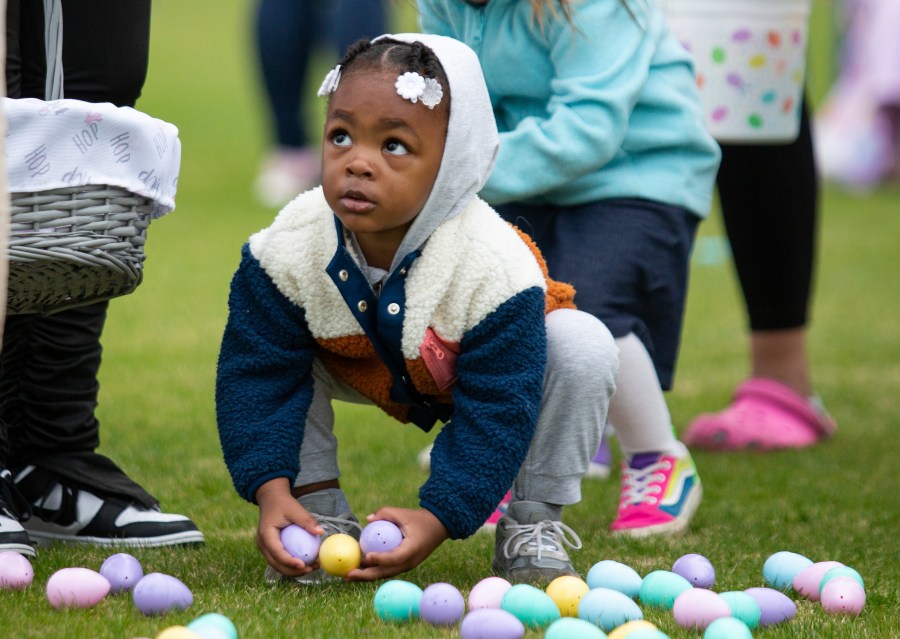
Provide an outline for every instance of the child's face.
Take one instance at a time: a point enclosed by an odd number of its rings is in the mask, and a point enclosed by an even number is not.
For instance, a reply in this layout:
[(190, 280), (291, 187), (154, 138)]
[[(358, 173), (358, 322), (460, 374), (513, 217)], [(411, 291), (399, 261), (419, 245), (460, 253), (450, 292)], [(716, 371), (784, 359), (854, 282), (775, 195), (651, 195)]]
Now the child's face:
[(440, 167), (444, 147), (448, 117), (446, 105), (439, 105), (432, 110), (420, 102), (414, 104), (397, 94), (395, 83), (399, 74), (394, 70), (373, 73), (356, 73), (342, 79), (336, 91), (332, 94), (324, 126), (322, 183), (326, 201), (345, 227), (354, 233), (369, 265), (388, 268), (406, 232), (428, 198)]

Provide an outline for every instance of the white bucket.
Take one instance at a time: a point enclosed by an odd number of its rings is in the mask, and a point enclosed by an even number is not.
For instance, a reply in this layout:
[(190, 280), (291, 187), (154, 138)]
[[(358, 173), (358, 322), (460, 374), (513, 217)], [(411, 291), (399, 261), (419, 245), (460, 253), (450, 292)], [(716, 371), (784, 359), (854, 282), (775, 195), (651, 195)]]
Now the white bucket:
[(659, 0), (672, 32), (694, 57), (696, 76), (708, 128), (719, 142), (789, 142), (798, 136), (805, 70), (808, 28), (811, 0)]

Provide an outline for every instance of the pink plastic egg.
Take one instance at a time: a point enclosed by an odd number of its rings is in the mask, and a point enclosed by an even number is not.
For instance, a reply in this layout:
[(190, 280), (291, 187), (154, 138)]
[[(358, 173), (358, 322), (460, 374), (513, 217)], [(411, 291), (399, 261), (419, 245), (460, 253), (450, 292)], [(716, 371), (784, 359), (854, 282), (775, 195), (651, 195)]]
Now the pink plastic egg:
[(399, 546), (403, 538), (401, 531), (394, 523), (384, 520), (376, 520), (366, 525), (363, 529), (360, 536), (359, 543), (363, 554), (367, 554), (370, 552), (387, 552)]
[(496, 576), (492, 576), (484, 579), (475, 584), (468, 594), (468, 606), (469, 610), (474, 610), (484, 608), (499, 608), (504, 594), (512, 587), (512, 584), (504, 578)]
[(824, 610), (831, 614), (858, 615), (865, 605), (866, 599), (865, 590), (854, 577), (841, 576), (833, 578), (826, 583), (821, 592), (821, 604)]
[(143, 576), (143, 570), (139, 561), (131, 555), (126, 553), (116, 553), (107, 558), (101, 566), (99, 571), (110, 583), (110, 594), (116, 594), (131, 591)]
[(57, 609), (71, 607), (87, 608), (95, 605), (105, 597), (110, 591), (110, 582), (98, 572), (85, 568), (73, 567), (59, 570), (52, 574), (47, 583), (46, 590), (46, 596), (51, 606)]
[(814, 601), (819, 601), (819, 590), (820, 583), (825, 574), (831, 569), (836, 567), (843, 566), (840, 562), (832, 561), (826, 561), (822, 562), (818, 562), (800, 571), (794, 578), (793, 583), (793, 587), (796, 592), (802, 596)]
[(516, 616), (504, 610), (497, 608), (480, 608), (470, 612), (464, 617), (460, 627), (460, 639), (521, 639), (525, 633), (525, 626)]
[(298, 525), (292, 524), (281, 530), (280, 537), (282, 544), (291, 555), (300, 559), (307, 564), (314, 562), (317, 557), (321, 543), (321, 536), (314, 535)]
[(771, 588), (756, 587), (743, 591), (756, 601), (760, 608), (759, 628), (777, 624), (792, 619), (795, 615), (797, 610), (794, 602), (782, 592)]
[(713, 591), (702, 588), (694, 588), (685, 591), (678, 595), (673, 604), (673, 613), (676, 623), (683, 628), (703, 630), (713, 621), (720, 618), (733, 616), (725, 600)]
[(133, 589), (132, 595), (135, 606), (147, 616), (164, 614), (172, 610), (186, 610), (193, 602), (193, 595), (184, 583), (172, 576), (160, 573), (151, 573), (144, 576)]
[(419, 606), (419, 614), (422, 619), (434, 625), (452, 625), (459, 621), (465, 611), (465, 602), (462, 595), (458, 589), (449, 583), (439, 582), (425, 588)]
[(19, 553), (14, 551), (5, 551), (0, 553), (0, 589), (21, 590), (27, 587), (32, 583), (34, 575), (33, 567), (27, 558)]
[(673, 565), (672, 572), (680, 575), (689, 581), (695, 587), (709, 589), (715, 584), (716, 577), (714, 568), (711, 562), (704, 556), (697, 554), (686, 554), (678, 559)]

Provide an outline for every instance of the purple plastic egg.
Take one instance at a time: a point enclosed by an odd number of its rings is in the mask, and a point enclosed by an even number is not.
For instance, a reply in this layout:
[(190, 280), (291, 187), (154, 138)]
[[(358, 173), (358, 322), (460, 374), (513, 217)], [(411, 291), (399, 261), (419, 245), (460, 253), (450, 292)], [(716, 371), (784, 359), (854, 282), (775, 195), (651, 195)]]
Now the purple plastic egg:
[(796, 613), (796, 604), (782, 592), (771, 588), (758, 587), (746, 589), (744, 592), (755, 599), (760, 608), (759, 628), (777, 624), (792, 619)]
[(314, 562), (317, 557), (321, 543), (321, 536), (310, 533), (303, 528), (295, 524), (291, 524), (281, 530), (280, 537), (282, 544), (285, 548), (292, 556), (300, 559), (307, 564)]
[(32, 565), (26, 557), (15, 551), (5, 551), (0, 553), (0, 589), (22, 590), (29, 586), (33, 581), (34, 573)]
[(824, 610), (830, 614), (857, 615), (862, 611), (866, 601), (866, 596), (864, 588), (855, 578), (848, 576), (839, 576), (828, 581), (823, 588), (821, 594), (821, 604)]
[(678, 559), (673, 565), (672, 572), (680, 575), (689, 581), (695, 587), (709, 589), (715, 584), (716, 577), (714, 568), (711, 562), (704, 556), (697, 554), (686, 554)]
[(133, 590), (137, 583), (143, 576), (143, 570), (139, 561), (132, 555), (125, 553), (116, 553), (107, 558), (100, 567), (99, 573), (105, 577), (110, 583), (110, 594), (116, 594)]
[(422, 619), (434, 625), (452, 625), (459, 621), (465, 611), (465, 601), (459, 590), (451, 584), (443, 582), (437, 582), (425, 588), (419, 606), (419, 614)]
[(135, 606), (146, 615), (161, 615), (173, 610), (186, 610), (193, 602), (193, 595), (185, 584), (173, 576), (156, 572), (145, 575), (138, 583), (133, 590), (132, 595)]
[(86, 568), (74, 567), (61, 569), (52, 574), (47, 583), (46, 590), (46, 596), (51, 606), (56, 609), (73, 607), (86, 608), (94, 606), (110, 592), (110, 582), (98, 572)]
[(504, 578), (496, 576), (492, 576), (481, 580), (473, 586), (469, 593), (467, 601), (469, 610), (473, 610), (485, 608), (492, 608), (499, 609), (503, 596), (513, 585)]
[(695, 588), (682, 592), (675, 600), (673, 606), (673, 615), (677, 624), (683, 628), (703, 630), (713, 621), (720, 618), (731, 617), (732, 613), (726, 601), (713, 591), (702, 588)]
[(822, 562), (817, 562), (799, 572), (794, 578), (793, 583), (793, 587), (796, 592), (802, 596), (814, 601), (819, 601), (820, 582), (826, 573), (833, 568), (843, 566), (840, 562), (832, 561), (826, 561)]
[(521, 639), (525, 633), (525, 626), (516, 616), (504, 610), (497, 608), (480, 608), (470, 612), (464, 617), (460, 626), (460, 639)]
[(360, 547), (364, 555), (370, 552), (388, 552), (399, 546), (402, 541), (403, 536), (398, 526), (391, 522), (386, 520), (377, 520), (367, 524), (363, 529), (359, 541)]

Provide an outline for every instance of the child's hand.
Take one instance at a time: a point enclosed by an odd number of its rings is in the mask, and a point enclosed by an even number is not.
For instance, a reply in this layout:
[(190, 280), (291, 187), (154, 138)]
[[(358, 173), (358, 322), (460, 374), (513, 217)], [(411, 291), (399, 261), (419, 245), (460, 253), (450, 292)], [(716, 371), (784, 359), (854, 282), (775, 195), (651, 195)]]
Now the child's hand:
[(255, 494), (260, 513), (256, 541), (258, 547), (266, 560), (275, 570), (284, 575), (294, 577), (306, 574), (315, 569), (315, 565), (307, 565), (301, 560), (289, 554), (281, 542), (280, 535), (281, 530), (291, 524), (296, 524), (313, 534), (320, 534), (324, 532), (316, 520), (306, 509), (302, 507), (291, 493), (290, 483), (284, 477), (263, 484)]
[(391, 551), (382, 553), (370, 552), (363, 559), (362, 567), (351, 571), (346, 578), (353, 581), (372, 581), (391, 577), (414, 568), (427, 558), (449, 535), (442, 523), (430, 512), (424, 509), (406, 509), (391, 507), (383, 507), (366, 518), (370, 522), (377, 520), (387, 520), (396, 524), (400, 529), (404, 538), (400, 545)]

